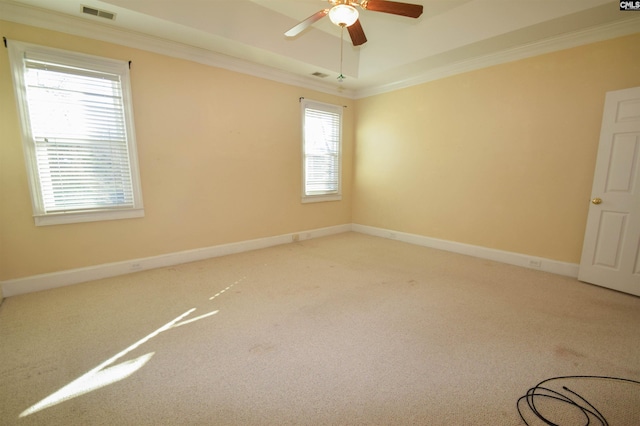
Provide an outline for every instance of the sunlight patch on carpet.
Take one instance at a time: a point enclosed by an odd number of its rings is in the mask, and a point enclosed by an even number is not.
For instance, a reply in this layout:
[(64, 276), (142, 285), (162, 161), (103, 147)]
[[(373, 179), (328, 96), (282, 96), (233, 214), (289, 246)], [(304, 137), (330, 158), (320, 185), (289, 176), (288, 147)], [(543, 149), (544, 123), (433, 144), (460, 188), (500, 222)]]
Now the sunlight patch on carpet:
[(63, 402), (120, 381), (130, 376), (145, 365), (156, 352), (151, 352), (134, 359), (112, 366), (116, 361), (163, 332), (171, 329), (209, 317), (218, 313), (218, 309), (188, 320), (182, 320), (197, 309), (192, 308), (143, 338), (119, 353), (107, 360), (88, 372), (22, 412), (19, 417), (25, 417)]
[(114, 366), (97, 372), (93, 370), (70, 383), (31, 407), (20, 414), (20, 417), (25, 417), (29, 415), (58, 404), (65, 401), (82, 395), (106, 386), (129, 377), (136, 371), (140, 369), (153, 356), (154, 352), (150, 352), (137, 358), (118, 364)]

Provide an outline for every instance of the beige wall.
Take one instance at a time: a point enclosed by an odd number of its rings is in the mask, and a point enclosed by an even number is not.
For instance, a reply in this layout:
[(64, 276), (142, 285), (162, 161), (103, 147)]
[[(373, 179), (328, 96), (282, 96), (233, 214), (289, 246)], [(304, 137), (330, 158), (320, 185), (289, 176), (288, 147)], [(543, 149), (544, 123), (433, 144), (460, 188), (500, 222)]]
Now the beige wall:
[[(0, 220), (0, 281), (81, 267), (150, 256), (342, 224), (351, 222), (351, 187), (354, 122), (353, 101), (196, 63), (120, 46), (0, 21), (0, 34), (8, 38), (119, 59), (132, 61), (131, 76), (140, 170), (146, 216), (138, 219), (40, 227), (34, 226), (6, 48), (0, 50)], [(343, 202), (301, 204), (300, 96), (346, 106), (344, 119)]]
[[(34, 227), (6, 49), (0, 49), (0, 196), (0, 281), (22, 277), (348, 223), (352, 222), (569, 262), (579, 262), (605, 91), (640, 85), (640, 34), (483, 69), (402, 90), (354, 101), (148, 52), (1, 21), (0, 33), (7, 38), (132, 61), (131, 74), (137, 139), (146, 216), (138, 219), (42, 227)], [(343, 202), (300, 204), (300, 96), (349, 106), (345, 109)]]
[(605, 92), (640, 85), (640, 33), (632, 36), (593, 44), (479, 70), (358, 101), (355, 164), (353, 222), (448, 240), (575, 263), (579, 262), (588, 208)]

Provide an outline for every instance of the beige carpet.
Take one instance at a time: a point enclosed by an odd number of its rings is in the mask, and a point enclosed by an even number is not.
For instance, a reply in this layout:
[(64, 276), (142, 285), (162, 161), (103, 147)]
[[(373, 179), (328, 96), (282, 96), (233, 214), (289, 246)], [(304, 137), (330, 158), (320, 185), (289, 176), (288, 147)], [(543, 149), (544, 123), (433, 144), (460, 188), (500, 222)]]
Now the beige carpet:
[[(260, 425), (265, 424), (344, 425), (369, 424), (400, 425), (522, 425), (516, 401), (543, 380), (558, 376), (591, 375), (640, 380), (640, 298), (581, 283), (573, 279), (354, 233), (345, 234), (9, 298), (0, 307), (0, 424), (5, 425)], [(640, 425), (640, 384), (606, 379), (562, 379), (540, 385), (528, 402), (555, 424), (587, 424), (632, 425)], [(519, 405), (528, 424), (542, 424), (524, 398)], [(569, 401), (544, 397), (544, 387), (566, 397)]]

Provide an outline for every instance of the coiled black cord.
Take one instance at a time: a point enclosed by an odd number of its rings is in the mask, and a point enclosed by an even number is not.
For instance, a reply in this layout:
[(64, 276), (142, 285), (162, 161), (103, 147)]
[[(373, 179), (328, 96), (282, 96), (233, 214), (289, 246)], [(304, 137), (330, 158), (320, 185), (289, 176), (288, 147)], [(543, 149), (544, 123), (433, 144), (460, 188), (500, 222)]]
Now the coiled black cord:
[(516, 404), (518, 412), (525, 425), (529, 425), (522, 412), (521, 407), (524, 400), (530, 410), (538, 419), (551, 426), (563, 426), (553, 422), (544, 416), (536, 405), (536, 399), (549, 399), (562, 402), (578, 409), (585, 417), (585, 426), (591, 425), (593, 420), (595, 425), (609, 426), (609, 423), (599, 410), (583, 397), (579, 394), (563, 385), (562, 388), (566, 393), (559, 392), (544, 386), (543, 385), (549, 382), (559, 380), (582, 379), (594, 379), (623, 382), (633, 384), (640, 385), (640, 381), (622, 378), (603, 376), (560, 376), (544, 380), (528, 390), (526, 394), (518, 399)]

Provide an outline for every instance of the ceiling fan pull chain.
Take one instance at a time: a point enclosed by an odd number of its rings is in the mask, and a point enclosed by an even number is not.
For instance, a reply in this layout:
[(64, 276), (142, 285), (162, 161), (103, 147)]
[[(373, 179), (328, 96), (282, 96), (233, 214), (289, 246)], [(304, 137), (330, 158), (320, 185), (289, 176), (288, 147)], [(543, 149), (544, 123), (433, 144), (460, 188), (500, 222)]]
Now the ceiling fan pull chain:
[(340, 73), (338, 77), (337, 78), (340, 83), (345, 79), (345, 78), (342, 72), (343, 62), (343, 48), (344, 44), (343, 42), (344, 26), (341, 26), (341, 30), (340, 49)]

